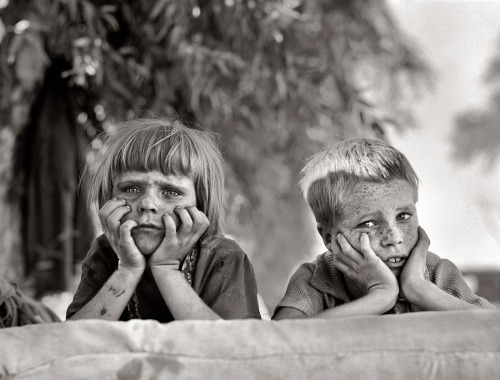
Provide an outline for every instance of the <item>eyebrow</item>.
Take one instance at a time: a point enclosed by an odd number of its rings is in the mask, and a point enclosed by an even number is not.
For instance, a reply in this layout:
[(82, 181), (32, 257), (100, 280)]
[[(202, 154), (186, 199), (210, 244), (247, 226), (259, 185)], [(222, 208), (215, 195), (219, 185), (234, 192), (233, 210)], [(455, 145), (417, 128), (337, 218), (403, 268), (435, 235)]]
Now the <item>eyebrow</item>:
[[(171, 181), (159, 180), (154, 180), (153, 184), (160, 187), (167, 187), (174, 188), (174, 189), (187, 191), (187, 187), (184, 186), (177, 183), (169, 182)], [(145, 180), (137, 179), (129, 179), (125, 178), (119, 181), (116, 181), (115, 185), (140, 185), (149, 184), (149, 181)]]
[(399, 211), (408, 210), (408, 209), (412, 209), (416, 210), (416, 205), (414, 203), (411, 203), (404, 205), (396, 209)]
[[(378, 210), (371, 212), (361, 213), (354, 219), (358, 220), (361, 220), (377, 216), (380, 212), (380, 210)], [(410, 210), (415, 210), (416, 212), (416, 207), (413, 203), (410, 203), (406, 204), (395, 209), (399, 212), (403, 211)]]

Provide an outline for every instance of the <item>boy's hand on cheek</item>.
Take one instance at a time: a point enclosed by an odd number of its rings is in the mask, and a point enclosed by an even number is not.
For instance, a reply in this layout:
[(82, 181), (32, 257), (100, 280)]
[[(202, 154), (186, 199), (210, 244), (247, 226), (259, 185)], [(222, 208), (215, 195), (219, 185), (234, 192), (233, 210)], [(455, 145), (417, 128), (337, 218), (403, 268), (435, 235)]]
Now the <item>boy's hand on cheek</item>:
[(209, 226), (209, 221), (205, 214), (194, 206), (190, 206), (185, 208), (177, 207), (174, 211), (178, 216), (180, 220), (180, 225), (178, 229), (172, 216), (165, 214), (163, 217), (165, 228), (165, 237), (159, 246), (149, 259), (148, 263), (150, 267), (156, 267), (177, 261), (181, 262), (191, 250), (196, 243)]
[(418, 227), (418, 240), (415, 246), (410, 253), (410, 255), (405, 265), (402, 270), (400, 277), (400, 287), (402, 295), (407, 301), (412, 302), (422, 282), (426, 281), (424, 275), (426, 267), (426, 257), (430, 243), (430, 239), (422, 227)]
[(332, 251), (335, 257), (334, 266), (357, 283), (365, 295), (373, 291), (382, 291), (387, 292), (389, 297), (393, 297), (395, 302), (399, 290), (398, 283), (396, 278), (391, 271), (374, 252), (371, 248), (369, 238), (367, 234), (361, 234), (360, 241), (361, 252), (355, 250), (342, 233), (337, 237), (340, 250), (336, 253), (333, 247), (336, 243), (332, 241)]
[(119, 259), (119, 267), (134, 270), (144, 271), (145, 265), (145, 258), (138, 249), (131, 235), (132, 228), (137, 224), (132, 221), (127, 221), (122, 224), (120, 221), (123, 216), (130, 212), (130, 208), (124, 200), (113, 198), (107, 202), (99, 211), (98, 215), (100, 220), (103, 231), (113, 249), (116, 253)]

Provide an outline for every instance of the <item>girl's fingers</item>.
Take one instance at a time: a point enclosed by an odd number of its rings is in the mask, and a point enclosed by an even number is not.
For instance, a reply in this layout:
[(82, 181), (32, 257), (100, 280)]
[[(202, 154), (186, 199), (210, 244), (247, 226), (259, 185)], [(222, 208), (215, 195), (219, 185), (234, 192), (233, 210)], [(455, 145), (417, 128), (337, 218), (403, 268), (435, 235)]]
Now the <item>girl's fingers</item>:
[(130, 207), (122, 200), (114, 199), (107, 202), (99, 211), (98, 215), (103, 229), (111, 230), (111, 232), (118, 233), (121, 218), (130, 211)]
[(191, 206), (186, 208), (190, 215), (193, 223), (192, 226), (192, 232), (196, 234), (199, 233), (200, 236), (204, 233), (207, 228), (209, 224), (209, 221), (207, 217), (204, 213), (193, 206)]
[(132, 239), (131, 232), (132, 229), (136, 226), (137, 226), (137, 222), (136, 222), (132, 220), (128, 220), (123, 223), (119, 226), (119, 230), (121, 239), (124, 240), (129, 241), (129, 239)]
[(114, 198), (104, 204), (102, 208), (99, 211), (99, 216), (105, 218), (107, 218), (113, 211), (119, 207), (124, 206), (126, 205), (126, 201), (122, 199)]
[(121, 206), (116, 209), (108, 216), (107, 221), (108, 225), (112, 228), (118, 229), (120, 225), (123, 217), (123, 216), (130, 212), (130, 207), (127, 205), (123, 205), (125, 206)]
[(173, 211), (178, 215), (180, 219), (180, 223), (181, 223), (179, 228), (178, 233), (184, 233), (182, 234), (190, 233), (191, 230), (193, 225), (193, 221), (190, 214), (185, 208), (177, 207)]
[(173, 217), (172, 216), (168, 214), (164, 214), (163, 217), (163, 221), (165, 228), (165, 238), (168, 239), (173, 239), (175, 236), (177, 232), (177, 227)]

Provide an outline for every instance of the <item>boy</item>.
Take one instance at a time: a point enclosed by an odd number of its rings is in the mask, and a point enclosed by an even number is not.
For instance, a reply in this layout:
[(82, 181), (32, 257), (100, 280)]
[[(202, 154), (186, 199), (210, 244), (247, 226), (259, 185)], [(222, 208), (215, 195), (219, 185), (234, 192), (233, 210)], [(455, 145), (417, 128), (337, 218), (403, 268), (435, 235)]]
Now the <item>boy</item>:
[(111, 320), (154, 319), (163, 322), (190, 319), (229, 319), (260, 318), (254, 272), (247, 256), (235, 242), (222, 236), (224, 213), (224, 174), (222, 157), (213, 135), (206, 131), (187, 127), (177, 120), (137, 119), (118, 124), (98, 141), (102, 146), (98, 158), (87, 165), (88, 197), (92, 205), (97, 205), (103, 234), (95, 240), (82, 265), (82, 278), (72, 303), (67, 310), (67, 319), (95, 318)]
[(341, 142), (320, 152), (311, 158), (303, 169), (300, 183), (301, 189), (312, 210), (317, 222), (317, 228), (328, 250), (311, 263), (302, 264), (291, 278), (285, 296), (276, 308), (273, 319), (300, 318), (310, 317), (321, 318), (367, 314), (401, 313), (405, 312), (493, 308), (488, 301), (472, 293), (458, 269), (453, 263), (427, 251), (430, 242), (425, 232), (419, 225), (415, 206), (418, 196), (418, 178), (405, 156), (394, 148), (376, 140), (360, 138)]

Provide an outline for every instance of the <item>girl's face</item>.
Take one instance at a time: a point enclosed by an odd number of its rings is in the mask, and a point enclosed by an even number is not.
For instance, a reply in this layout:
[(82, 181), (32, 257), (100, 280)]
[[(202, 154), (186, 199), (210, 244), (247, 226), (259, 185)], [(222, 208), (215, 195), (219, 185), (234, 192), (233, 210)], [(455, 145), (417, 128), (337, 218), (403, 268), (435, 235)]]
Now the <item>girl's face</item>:
[(169, 214), (174, 220), (178, 228), (181, 221), (173, 210), (177, 207), (197, 206), (195, 187), (193, 180), (183, 175), (166, 175), (157, 171), (144, 172), (134, 171), (130, 171), (119, 174), (114, 180), (113, 197), (124, 199), (131, 208), (130, 212), (123, 216), (120, 222), (122, 223), (128, 220), (134, 220), (138, 225), (132, 229), (132, 236), (138, 249), (145, 255), (150, 255), (157, 249), (164, 237), (165, 227), (162, 218), (163, 214)]
[(403, 180), (393, 180), (386, 183), (380, 183), (362, 182), (358, 184), (353, 195), (342, 205), (342, 216), (338, 226), (334, 229), (332, 238), (336, 240), (336, 234), (341, 232), (355, 249), (360, 251), (360, 233), (368, 233), (371, 247), (375, 253), (391, 270), (398, 277), (418, 238), (418, 222), (414, 194), (409, 183)]

